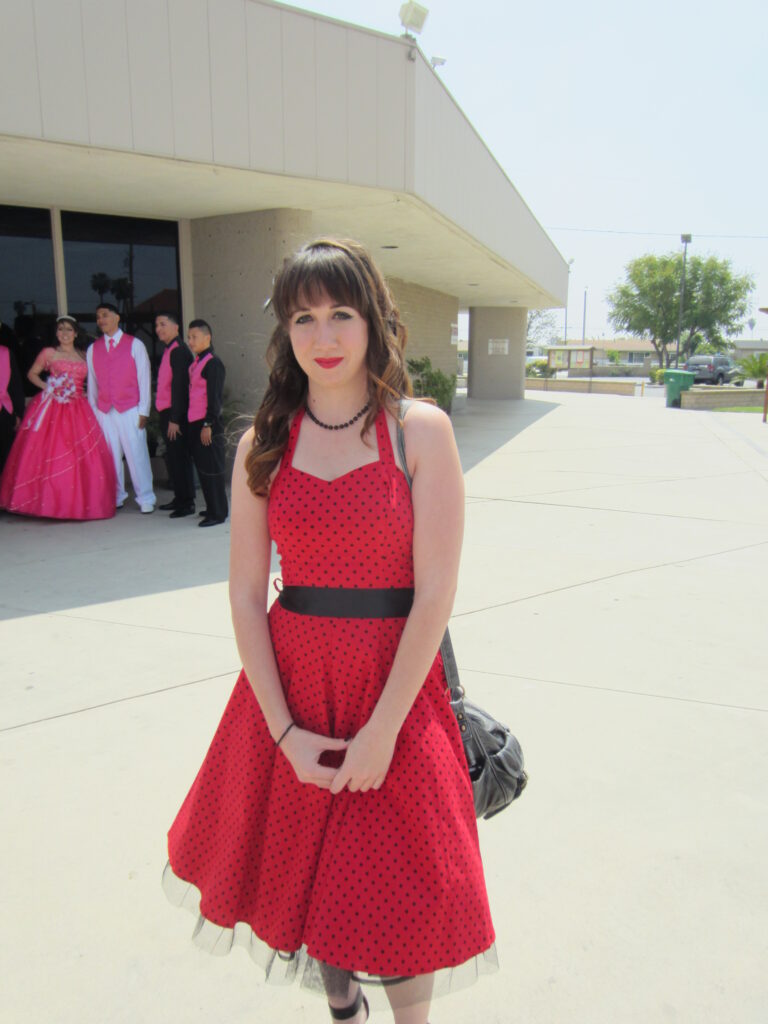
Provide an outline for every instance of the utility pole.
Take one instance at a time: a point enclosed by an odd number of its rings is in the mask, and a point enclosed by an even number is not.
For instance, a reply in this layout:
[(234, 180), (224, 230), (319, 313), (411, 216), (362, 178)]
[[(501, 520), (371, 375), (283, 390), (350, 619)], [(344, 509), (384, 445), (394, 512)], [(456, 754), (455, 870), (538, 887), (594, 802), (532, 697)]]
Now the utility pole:
[(584, 346), (586, 339), (586, 320), (587, 298), (587, 287), (585, 287), (584, 292), (583, 312), (582, 333), (582, 342)]

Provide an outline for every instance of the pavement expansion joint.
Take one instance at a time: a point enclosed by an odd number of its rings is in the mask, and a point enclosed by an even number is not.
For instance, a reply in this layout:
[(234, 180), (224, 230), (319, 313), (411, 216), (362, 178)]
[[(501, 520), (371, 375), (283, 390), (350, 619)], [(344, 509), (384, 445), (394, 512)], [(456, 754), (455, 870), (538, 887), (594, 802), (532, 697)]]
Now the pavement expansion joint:
[(726, 703), (718, 701), (638, 690), (626, 689), (600, 685), (555, 679), (543, 678), (504, 672), (492, 671), (484, 669), (472, 669), (461, 666), (461, 673), (523, 680), (529, 682), (566, 687), (577, 689), (597, 691), (623, 695), (715, 707), (727, 710), (734, 710), (761, 713), (768, 713), (768, 708), (762, 707)]
[(477, 608), (455, 613), (452, 618), (462, 618), (518, 604), (559, 593), (578, 589), (582, 587), (644, 572), (648, 572), (687, 564), (768, 545), (768, 539), (749, 544), (688, 557), (675, 559), (665, 562), (625, 569), (614, 573), (561, 586)]
[(57, 617), (70, 619), (82, 622), (91, 622), (104, 625), (136, 629), (148, 630), (165, 633), (171, 633), (200, 638), (206, 638), (230, 641), (234, 640), (234, 634), (213, 634), (190, 629), (155, 625), (137, 622), (126, 622), (83, 615), (77, 615), (70, 612), (58, 612), (54, 611), (40, 614), (49, 614)]
[(699, 516), (685, 515), (677, 513), (667, 513), (644, 510), (583, 505), (574, 503), (542, 501), (534, 500), (524, 497), (489, 497), (485, 498), (473, 497), (474, 502), (501, 502), (534, 505), (550, 508), (560, 508), (566, 510), (576, 509), (611, 514), (632, 515), (645, 517), (658, 518), (727, 525), (749, 526), (766, 528), (768, 523), (745, 520), (723, 519)]
[(129, 695), (104, 702), (62, 712), (52, 715), (0, 728), (0, 733), (10, 732), (24, 728), (105, 708), (166, 693), (171, 691), (238, 675), (240, 667), (225, 672), (163, 687), (149, 691)]

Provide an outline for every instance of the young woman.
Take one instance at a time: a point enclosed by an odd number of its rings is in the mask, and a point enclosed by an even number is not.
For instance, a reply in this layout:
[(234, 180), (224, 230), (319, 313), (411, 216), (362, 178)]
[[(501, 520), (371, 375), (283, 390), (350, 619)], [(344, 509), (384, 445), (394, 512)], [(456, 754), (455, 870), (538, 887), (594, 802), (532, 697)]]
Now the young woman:
[[(42, 391), (29, 404), (17, 433), (0, 481), (0, 507), (17, 514), (60, 519), (90, 520), (114, 517), (116, 485), (114, 464), (101, 430), (84, 394), (87, 371), (86, 360), (75, 347), (78, 327), (74, 318), (66, 315), (57, 318), (57, 348), (43, 348), (27, 376)], [(45, 381), (40, 375), (46, 370), (49, 375)]]
[[(237, 933), (270, 976), (301, 976), (302, 984), (325, 989), (333, 1018), (363, 1024), (369, 1013), (367, 996), (384, 989), (398, 1024), (425, 1024), (432, 997), (459, 986), (495, 964), (494, 940), (479, 852), (471, 786), (438, 650), (454, 599), (463, 527), (463, 479), (449, 419), (432, 405), (413, 403), (404, 421), (410, 487), (395, 454), (400, 397), (411, 392), (402, 358), (406, 334), (388, 288), (366, 252), (356, 243), (319, 239), (288, 260), (275, 281), (272, 303), (278, 322), (267, 351), (272, 373), (252, 430), (239, 443), (232, 488), (230, 594), (236, 637), (244, 668), (198, 776), (170, 832), (166, 890), (174, 901), (200, 910), (196, 941), (225, 952)], [(282, 581), (278, 598), (266, 613), (272, 539), (280, 554)]]

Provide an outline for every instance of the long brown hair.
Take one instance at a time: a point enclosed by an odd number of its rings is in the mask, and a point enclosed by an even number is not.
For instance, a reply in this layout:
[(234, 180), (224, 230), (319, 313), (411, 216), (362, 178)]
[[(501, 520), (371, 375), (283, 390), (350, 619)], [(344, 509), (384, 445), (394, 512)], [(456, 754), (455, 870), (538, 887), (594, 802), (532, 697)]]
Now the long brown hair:
[(321, 238), (306, 245), (286, 259), (274, 283), (271, 304), (278, 322), (268, 345), (266, 356), (270, 372), (268, 387), (254, 420), (254, 441), (245, 461), (249, 487), (254, 494), (264, 496), (268, 493), (270, 477), (286, 449), (292, 417), (306, 401), (308, 379), (295, 358), (288, 332), (290, 319), (296, 309), (321, 302), (327, 296), (333, 303), (353, 307), (367, 321), (368, 337), (366, 361), (370, 407), (362, 426), (361, 437), (369, 430), (381, 408), (412, 392), (403, 357), (407, 332), (386, 282), (366, 250), (355, 241)]

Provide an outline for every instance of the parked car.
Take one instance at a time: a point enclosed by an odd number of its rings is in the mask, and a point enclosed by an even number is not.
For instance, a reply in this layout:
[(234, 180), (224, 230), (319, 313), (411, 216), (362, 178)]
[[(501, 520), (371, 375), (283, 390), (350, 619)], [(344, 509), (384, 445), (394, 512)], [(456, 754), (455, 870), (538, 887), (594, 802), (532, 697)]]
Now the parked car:
[(740, 374), (740, 370), (729, 356), (720, 354), (702, 354), (691, 356), (685, 364), (683, 368), (687, 371), (695, 374), (695, 383), (706, 383), (720, 385), (733, 382), (738, 385), (743, 384), (743, 379), (737, 379)]

